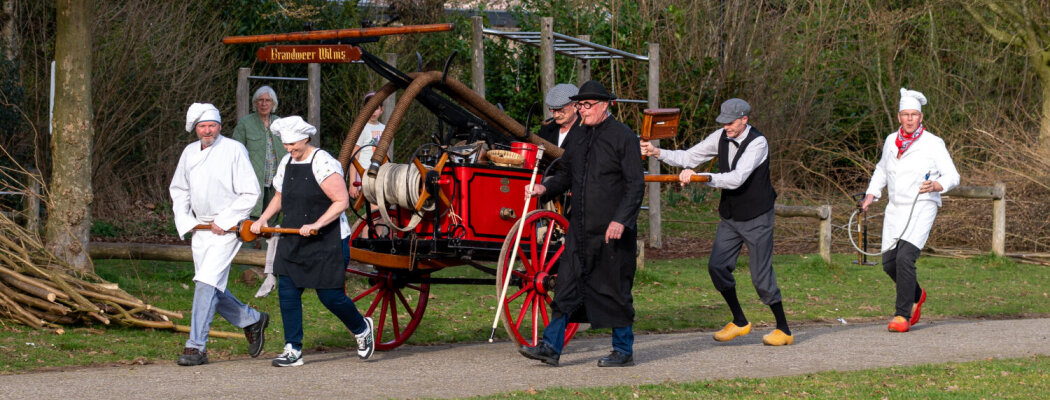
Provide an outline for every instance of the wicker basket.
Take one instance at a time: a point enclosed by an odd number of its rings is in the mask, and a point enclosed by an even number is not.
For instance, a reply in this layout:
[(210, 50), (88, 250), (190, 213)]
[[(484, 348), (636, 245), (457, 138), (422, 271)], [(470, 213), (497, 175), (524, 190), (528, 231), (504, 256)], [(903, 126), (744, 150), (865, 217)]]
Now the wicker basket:
[(490, 161), (497, 166), (510, 167), (521, 167), (524, 163), (524, 158), (522, 155), (506, 150), (488, 150), (486, 155)]

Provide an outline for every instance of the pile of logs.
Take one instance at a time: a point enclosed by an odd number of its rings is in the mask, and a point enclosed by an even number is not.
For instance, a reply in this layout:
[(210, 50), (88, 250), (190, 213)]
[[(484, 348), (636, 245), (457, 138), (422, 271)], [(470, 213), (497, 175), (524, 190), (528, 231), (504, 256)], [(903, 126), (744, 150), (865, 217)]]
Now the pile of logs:
[(148, 304), (94, 275), (75, 271), (47, 250), (36, 235), (32, 234), (7, 217), (0, 214), (0, 318), (8, 318), (39, 329), (48, 329), (61, 334), (63, 325), (119, 324), (138, 327), (183, 330), (188, 328), (175, 325), (171, 320), (184, 318), (181, 313), (161, 309)]

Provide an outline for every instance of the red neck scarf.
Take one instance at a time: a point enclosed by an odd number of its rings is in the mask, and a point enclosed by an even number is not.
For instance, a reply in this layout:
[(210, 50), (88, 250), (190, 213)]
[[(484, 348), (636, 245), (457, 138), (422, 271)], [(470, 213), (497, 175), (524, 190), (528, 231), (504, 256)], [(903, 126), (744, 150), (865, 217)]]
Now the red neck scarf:
[(924, 131), (924, 127), (920, 124), (919, 128), (914, 132), (910, 134), (906, 134), (903, 129), (903, 127), (901, 127), (896, 138), (895, 143), (899, 151), (897, 156), (898, 160), (908, 148), (921, 136)]

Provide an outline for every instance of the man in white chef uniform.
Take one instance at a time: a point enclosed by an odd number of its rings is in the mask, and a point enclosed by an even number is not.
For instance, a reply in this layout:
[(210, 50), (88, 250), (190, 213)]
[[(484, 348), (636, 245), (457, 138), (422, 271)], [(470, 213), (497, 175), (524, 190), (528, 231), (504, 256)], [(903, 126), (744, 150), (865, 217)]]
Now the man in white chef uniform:
[(922, 93), (902, 88), (898, 117), (901, 127), (886, 138), (880, 159), (873, 174), (861, 206), (866, 211), (870, 204), (881, 196), (882, 189), (887, 188), (889, 201), (886, 206), (882, 234), (883, 268), (896, 285), (895, 315), (888, 327), (889, 332), (906, 332), (918, 321), (927, 292), (918, 285), (915, 262), (926, 242), (941, 203), (941, 194), (959, 185), (960, 177), (942, 139), (924, 129), (921, 108), (928, 101)]
[(193, 301), (190, 333), (183, 352), (177, 359), (177, 364), (186, 366), (206, 364), (208, 360), (205, 348), (212, 320), (216, 311), (233, 325), (243, 329), (249, 344), (249, 354), (256, 358), (261, 352), (265, 341), (264, 332), (270, 316), (241, 303), (226, 287), (232, 260), (241, 246), (236, 230), (238, 223), (248, 217), (261, 191), (245, 148), (242, 144), (221, 135), (221, 117), (218, 109), (211, 104), (193, 103), (187, 112), (186, 131), (195, 133), (200, 140), (189, 144), (183, 151), (169, 189), (173, 205), (174, 221), (181, 239), (198, 224), (210, 225), (210, 229), (194, 231), (191, 240), (195, 271), (194, 279), (195, 289)]

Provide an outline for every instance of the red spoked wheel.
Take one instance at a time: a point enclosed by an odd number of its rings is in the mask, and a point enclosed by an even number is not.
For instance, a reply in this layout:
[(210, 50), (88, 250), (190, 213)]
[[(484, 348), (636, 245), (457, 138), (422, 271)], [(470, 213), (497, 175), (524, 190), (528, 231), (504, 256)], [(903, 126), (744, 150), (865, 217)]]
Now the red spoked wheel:
[[(526, 215), (521, 241), (516, 251), (512, 280), (503, 303), (503, 310), (500, 315), (501, 321), (509, 336), (515, 339), (520, 345), (536, 346), (542, 337), (543, 330), (549, 323), (551, 316), (550, 306), (553, 296), (552, 284), (556, 275), (554, 269), (564, 251), (563, 240), (569, 224), (561, 214), (545, 210), (536, 210)], [(497, 297), (499, 296), (507, 271), (517, 230), (522, 224), (518, 223), (507, 235), (500, 256), (497, 269)], [(578, 323), (569, 323), (565, 332), (565, 344), (569, 342), (578, 329)]]
[[(430, 283), (417, 283), (428, 279), (430, 274), (403, 270), (378, 267), (360, 269), (348, 267), (346, 272), (365, 277), (368, 287), (352, 298), (356, 305), (364, 308), (364, 315), (372, 317), (374, 322), (376, 349), (382, 351), (394, 349), (407, 341), (422, 320), (429, 296)], [(370, 217), (377, 232), (368, 232), (366, 221), (360, 220), (356, 222), (352, 230), (351, 238), (376, 237), (389, 238), (402, 233), (383, 225), (379, 212), (371, 212)]]
[(379, 268), (374, 272), (363, 271), (352, 269), (347, 271), (367, 278), (369, 287), (359, 294), (353, 297), (354, 304), (362, 304), (361, 300), (366, 300), (368, 305), (364, 313), (365, 316), (372, 317), (374, 322), (376, 349), (382, 351), (394, 349), (404, 343), (414, 332), (423, 318), (429, 295), (430, 283), (413, 283), (409, 282), (429, 278), (430, 273), (414, 273), (407, 271)]

